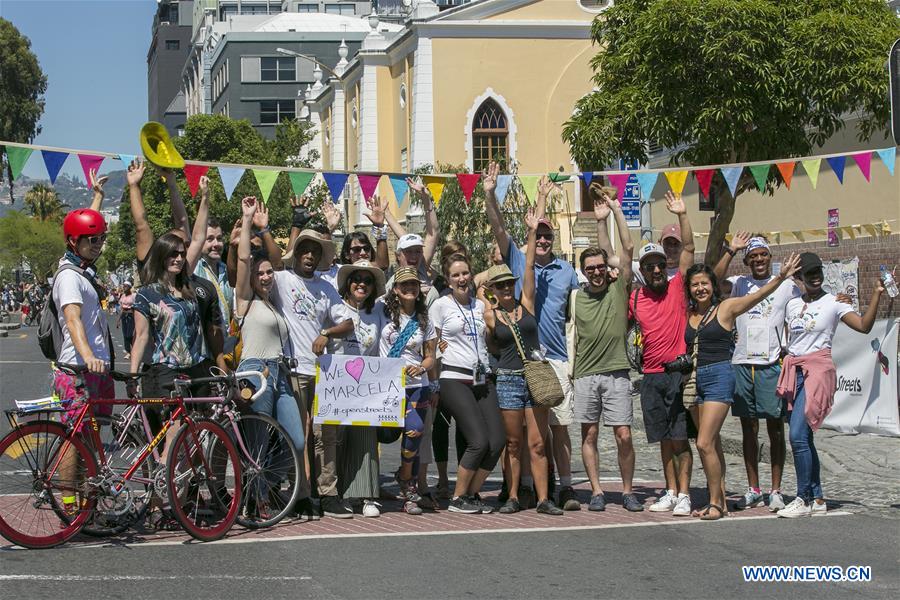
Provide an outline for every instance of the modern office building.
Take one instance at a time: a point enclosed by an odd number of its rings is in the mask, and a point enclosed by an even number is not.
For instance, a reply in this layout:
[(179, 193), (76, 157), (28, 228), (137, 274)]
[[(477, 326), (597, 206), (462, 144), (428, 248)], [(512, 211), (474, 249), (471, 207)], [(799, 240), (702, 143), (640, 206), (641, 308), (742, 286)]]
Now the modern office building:
[(161, 122), (173, 133), (177, 132), (184, 124), (186, 117), (184, 98), (181, 92), (181, 73), (189, 52), (191, 43), (193, 0), (160, 0), (154, 17), (151, 42), (147, 56), (148, 92), (148, 120)]

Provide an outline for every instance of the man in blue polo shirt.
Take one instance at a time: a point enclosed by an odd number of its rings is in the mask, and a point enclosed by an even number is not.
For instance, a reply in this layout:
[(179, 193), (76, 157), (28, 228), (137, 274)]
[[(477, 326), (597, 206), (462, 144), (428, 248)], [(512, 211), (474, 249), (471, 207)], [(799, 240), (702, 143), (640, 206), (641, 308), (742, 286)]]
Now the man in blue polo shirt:
[[(571, 485), (571, 442), (567, 427), (574, 423), (573, 400), (573, 390), (568, 375), (568, 361), (565, 334), (566, 314), (569, 292), (579, 286), (576, 272), (570, 263), (555, 256), (552, 250), (555, 232), (551, 222), (543, 217), (543, 205), (553, 185), (546, 176), (541, 182), (538, 190), (537, 215), (540, 219), (537, 231), (535, 266), (536, 299), (535, 304), (540, 344), (546, 349), (546, 356), (555, 371), (565, 394), (564, 402), (551, 410), (550, 421), (553, 443), (553, 453), (560, 482), (559, 506), (566, 510), (580, 510), (580, 504)], [(520, 296), (522, 278), (525, 266), (525, 255), (513, 242), (506, 230), (496, 197), (494, 193), (500, 166), (492, 162), (482, 180), (486, 198), (487, 215), (504, 260), (518, 279), (516, 283), (516, 294)]]

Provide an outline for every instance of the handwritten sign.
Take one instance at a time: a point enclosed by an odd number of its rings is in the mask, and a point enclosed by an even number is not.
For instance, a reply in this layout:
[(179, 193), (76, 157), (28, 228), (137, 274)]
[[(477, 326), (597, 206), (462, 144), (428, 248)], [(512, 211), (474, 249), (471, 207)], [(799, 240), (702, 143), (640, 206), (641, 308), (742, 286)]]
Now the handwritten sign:
[(405, 359), (347, 355), (322, 355), (317, 360), (315, 393), (312, 410), (314, 424), (401, 427), (404, 423), (405, 405)]

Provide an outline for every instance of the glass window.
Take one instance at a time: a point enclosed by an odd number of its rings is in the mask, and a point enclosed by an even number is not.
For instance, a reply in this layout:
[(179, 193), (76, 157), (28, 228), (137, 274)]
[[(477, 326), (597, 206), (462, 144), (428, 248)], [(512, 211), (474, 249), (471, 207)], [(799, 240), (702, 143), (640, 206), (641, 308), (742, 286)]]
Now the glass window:
[(295, 58), (291, 57), (262, 57), (260, 60), (260, 75), (261, 81), (296, 81)]
[(473, 172), (483, 172), (491, 160), (495, 160), (504, 164), (508, 163), (508, 127), (504, 112), (494, 100), (488, 99), (481, 106), (476, 113), (472, 127), (473, 139)]
[(329, 14), (334, 14), (354, 16), (355, 12), (355, 6), (352, 4), (325, 4), (325, 12)]
[(295, 119), (295, 100), (265, 100), (260, 102), (260, 123), (266, 125), (272, 125), (277, 124), (285, 120), (291, 120)]
[(166, 40), (165, 42), (165, 46), (166, 50), (179, 50), (180, 48), (180, 41), (178, 40)]
[(319, 6), (318, 4), (297, 4), (296, 7), (298, 13), (313, 13), (318, 12)]

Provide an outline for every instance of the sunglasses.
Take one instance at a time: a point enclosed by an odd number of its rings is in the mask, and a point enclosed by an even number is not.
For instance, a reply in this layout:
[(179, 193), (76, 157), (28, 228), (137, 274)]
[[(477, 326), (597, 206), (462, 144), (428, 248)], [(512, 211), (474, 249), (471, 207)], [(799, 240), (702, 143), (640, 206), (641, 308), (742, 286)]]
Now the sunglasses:
[(353, 274), (348, 277), (351, 284), (362, 284), (368, 286), (372, 286), (375, 280), (372, 276), (368, 275), (363, 275)]
[(168, 257), (169, 258), (181, 257), (184, 258), (186, 257), (186, 253), (183, 249), (179, 251), (174, 251), (169, 254)]
[(369, 245), (362, 245), (358, 246), (351, 246), (348, 251), (352, 254), (357, 254), (365, 252), (366, 253), (371, 254), (373, 248)]
[(102, 243), (106, 243), (105, 242), (107, 238), (107, 234), (99, 234), (101, 235), (87, 236), (83, 236), (83, 239), (87, 239), (90, 244), (94, 245)]
[(512, 280), (505, 280), (500, 282), (493, 284), (493, 287), (497, 289), (503, 289), (512, 288), (515, 286), (515, 282)]
[(554, 239), (554, 234), (552, 233), (540, 233), (540, 232), (536, 234), (536, 239), (543, 239), (549, 241), (553, 241)]
[(644, 267), (648, 272), (652, 272), (656, 270), (664, 271), (666, 268), (666, 262), (660, 261), (661, 262), (644, 263)]
[(605, 265), (593, 265), (585, 266), (583, 270), (586, 272), (593, 272), (597, 271), (600, 272), (604, 272), (608, 270), (608, 266), (604, 264)]

